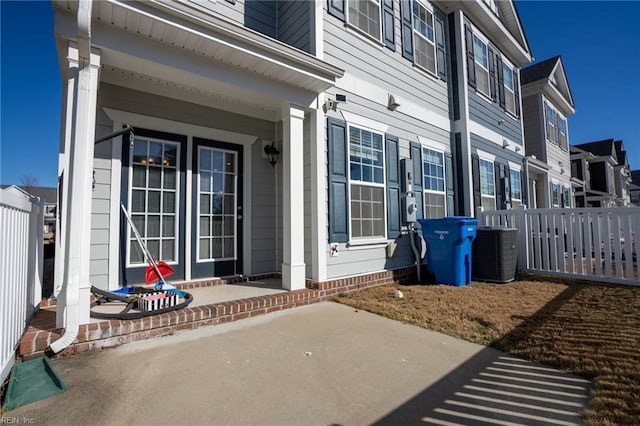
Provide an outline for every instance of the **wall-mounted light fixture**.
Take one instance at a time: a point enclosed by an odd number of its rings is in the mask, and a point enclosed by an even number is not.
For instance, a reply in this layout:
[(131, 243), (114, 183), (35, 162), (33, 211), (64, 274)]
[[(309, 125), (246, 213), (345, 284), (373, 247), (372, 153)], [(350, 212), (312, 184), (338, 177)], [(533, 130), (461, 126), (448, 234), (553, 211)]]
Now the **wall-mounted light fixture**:
[(325, 101), (324, 106), (324, 111), (326, 112), (330, 110), (336, 110), (338, 104), (347, 102), (347, 98), (346, 95), (342, 94), (336, 94), (334, 99), (330, 98), (329, 98)]
[(520, 146), (516, 145), (515, 148), (515, 152), (519, 152), (521, 150)]
[(263, 148), (265, 154), (269, 162), (274, 168), (276, 164), (277, 164), (280, 153), (280, 152), (275, 146), (273, 142), (269, 143), (271, 144), (265, 144)]
[(503, 139), (503, 141), (502, 145), (503, 149), (505, 149), (509, 147), (509, 142), (505, 139)]

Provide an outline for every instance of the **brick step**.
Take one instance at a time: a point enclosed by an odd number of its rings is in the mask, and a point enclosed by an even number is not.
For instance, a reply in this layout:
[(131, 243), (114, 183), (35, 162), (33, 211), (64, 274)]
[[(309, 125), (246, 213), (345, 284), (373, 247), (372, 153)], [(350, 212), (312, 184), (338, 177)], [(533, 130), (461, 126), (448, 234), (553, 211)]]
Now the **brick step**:
[[(115, 347), (130, 342), (174, 334), (179, 331), (196, 329), (205, 326), (215, 325), (257, 316), (305, 305), (331, 300), (336, 294), (352, 292), (364, 288), (387, 284), (397, 283), (402, 280), (411, 279), (413, 271), (409, 267), (401, 270), (383, 272), (362, 276), (346, 278), (320, 283), (308, 282), (306, 289), (192, 307), (133, 320), (104, 320), (96, 323), (84, 324), (79, 327), (78, 335), (74, 342), (57, 356), (68, 356), (92, 350)], [(27, 360), (43, 356), (46, 348), (61, 336), (63, 329), (55, 329), (55, 307), (40, 309), (29, 328), (22, 338), (18, 350), (20, 359)]]

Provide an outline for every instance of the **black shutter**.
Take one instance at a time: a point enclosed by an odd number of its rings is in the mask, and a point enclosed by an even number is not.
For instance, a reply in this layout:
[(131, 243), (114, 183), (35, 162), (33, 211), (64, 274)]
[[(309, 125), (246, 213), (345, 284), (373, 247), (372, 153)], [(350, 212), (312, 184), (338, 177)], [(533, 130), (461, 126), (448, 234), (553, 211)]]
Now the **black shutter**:
[(468, 83), (471, 88), (476, 88), (475, 63), (474, 57), (473, 36), (470, 26), (465, 24), (465, 41), (467, 61), (467, 67)]
[(344, 21), (345, 21), (345, 0), (328, 0), (328, 13)]
[(436, 52), (437, 73), (439, 78), (445, 81), (447, 80), (447, 63), (446, 59), (445, 34), (445, 20), (444, 16), (440, 13), (436, 11), (435, 18), (435, 30)]
[(394, 17), (393, 0), (383, 0), (382, 16), (383, 38), (385, 46), (391, 50), (395, 51), (395, 32)]
[(401, 22), (402, 56), (407, 59), (413, 61), (414, 59), (413, 50), (412, 15), (412, 5), (411, 0), (400, 0), (401, 8)]
[(454, 185), (453, 166), (452, 153), (445, 153), (445, 163), (444, 165), (446, 189), (446, 207), (447, 205), (446, 214), (448, 216), (455, 216), (454, 195)]
[(386, 180), (387, 202), (387, 232), (388, 238), (393, 239), (397, 238), (400, 234), (401, 221), (400, 214), (400, 181), (399, 158), (399, 151), (398, 138), (394, 136), (386, 135)]
[(489, 54), (489, 87), (491, 94), (491, 101), (496, 102), (498, 98), (498, 84), (496, 74), (496, 54), (491, 47), (488, 48)]
[(503, 64), (500, 55), (496, 55), (497, 57), (497, 65), (498, 87), (498, 99), (500, 107), (504, 109), (506, 105), (505, 100), (505, 95), (504, 91), (505, 91), (504, 83)]
[(503, 188), (504, 194), (504, 202), (505, 208), (512, 206), (511, 202), (512, 198), (510, 171), (509, 166), (505, 164), (503, 165), (504, 175), (503, 184), (504, 190)]
[(418, 207), (417, 212), (417, 218), (424, 218), (423, 183), (424, 178), (422, 160), (422, 148), (420, 144), (413, 142), (410, 147), (411, 156), (413, 164), (413, 173), (414, 177), (413, 192)]
[(516, 116), (520, 118), (520, 90), (519, 77), (519, 73), (518, 69), (514, 69), (513, 74), (514, 88), (515, 104), (515, 108)]
[(346, 123), (330, 118), (328, 120), (328, 149), (329, 159), (328, 163), (329, 185), (329, 242), (347, 242), (349, 233), (348, 230), (349, 216), (348, 209), (349, 205), (348, 200), (348, 176), (347, 171), (348, 165)]
[(502, 179), (502, 165), (498, 162), (494, 163), (495, 194), (495, 203), (496, 209), (503, 209), (503, 203), (504, 197)]
[(476, 210), (478, 206), (481, 206), (481, 194), (480, 175), (480, 171), (479, 158), (477, 154), (471, 154), (472, 170), (473, 192), (474, 195), (473, 199), (474, 201), (473, 210), (475, 213), (476, 218), (477, 216), (477, 212)]

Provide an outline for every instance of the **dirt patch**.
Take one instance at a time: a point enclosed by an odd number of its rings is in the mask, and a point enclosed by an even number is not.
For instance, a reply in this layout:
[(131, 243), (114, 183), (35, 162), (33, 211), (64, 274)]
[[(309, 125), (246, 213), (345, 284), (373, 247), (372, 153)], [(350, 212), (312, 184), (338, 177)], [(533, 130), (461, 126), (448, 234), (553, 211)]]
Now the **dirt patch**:
[[(476, 283), (463, 287), (455, 287), (438, 285), (388, 286), (376, 287), (337, 297), (335, 301), (371, 312), (477, 343), (493, 347), (531, 361), (543, 363), (594, 381), (591, 404), (586, 413), (585, 422), (591, 424), (640, 424), (640, 287), (530, 280), (499, 285)], [(396, 299), (395, 291), (400, 290), (405, 297)]]

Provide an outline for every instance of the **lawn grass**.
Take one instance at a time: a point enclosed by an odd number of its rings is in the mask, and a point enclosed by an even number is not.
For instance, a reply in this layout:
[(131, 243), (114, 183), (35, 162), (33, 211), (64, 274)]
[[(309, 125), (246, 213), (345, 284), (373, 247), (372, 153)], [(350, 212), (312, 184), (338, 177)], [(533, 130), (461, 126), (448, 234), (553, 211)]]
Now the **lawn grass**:
[[(640, 287), (574, 283), (557, 281), (528, 280), (504, 284), (473, 283), (463, 288), (439, 285), (391, 286), (376, 287), (337, 297), (336, 301), (394, 319), (498, 349), (528, 360), (545, 364), (593, 380), (592, 399), (584, 417), (587, 424), (640, 424)], [(402, 290), (404, 298), (395, 298), (396, 289)]]

